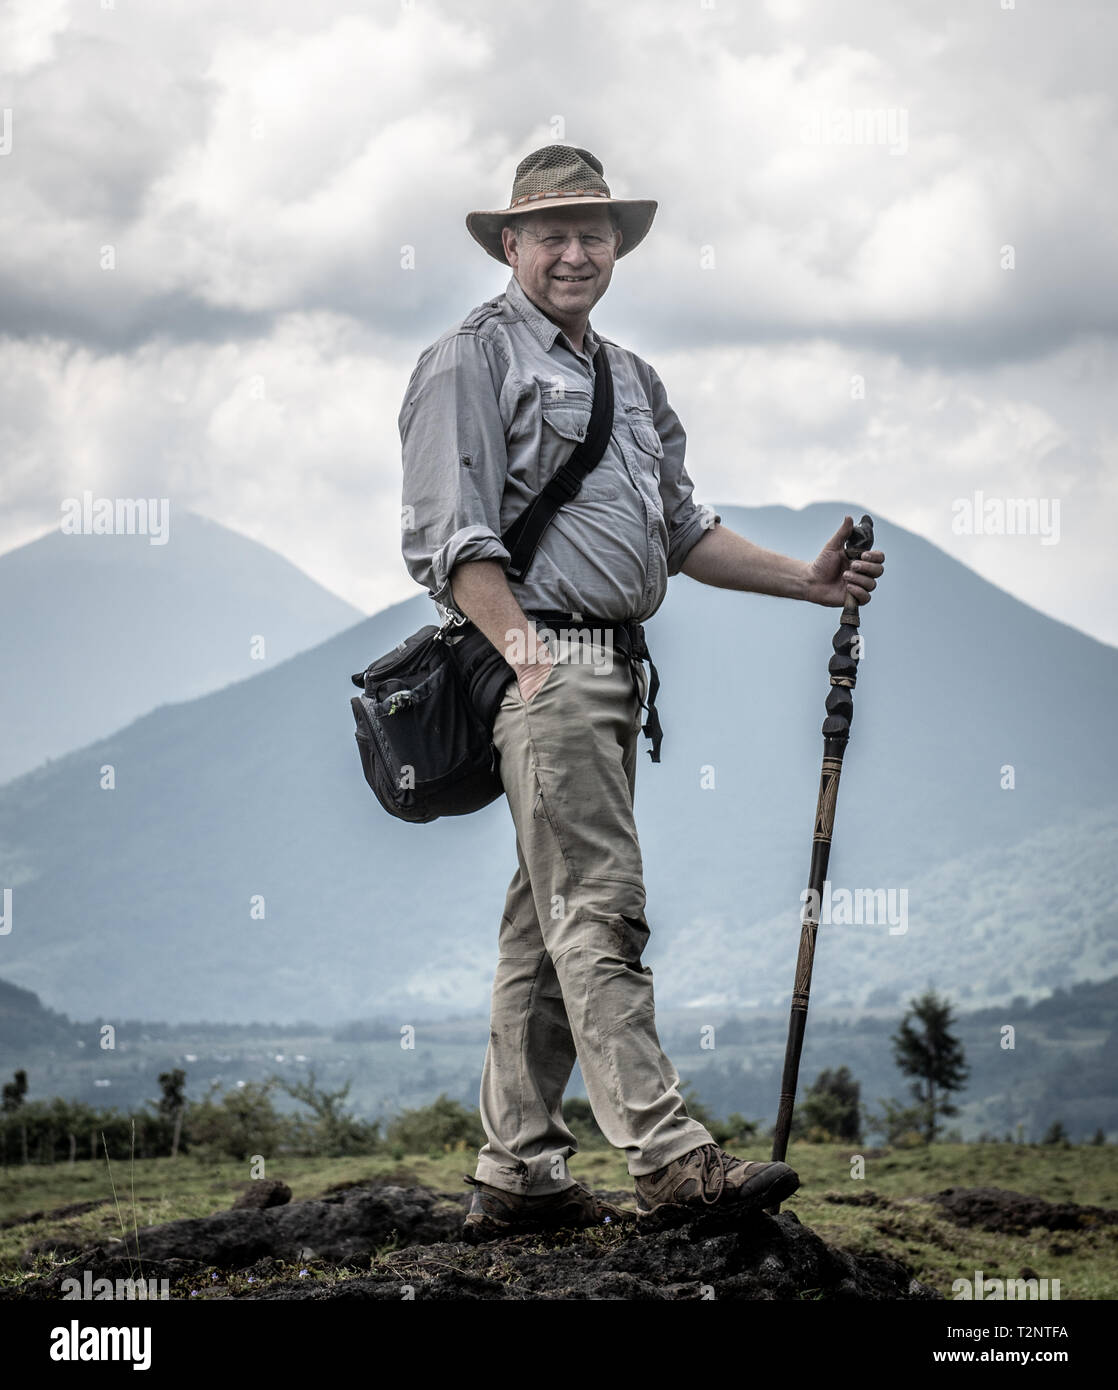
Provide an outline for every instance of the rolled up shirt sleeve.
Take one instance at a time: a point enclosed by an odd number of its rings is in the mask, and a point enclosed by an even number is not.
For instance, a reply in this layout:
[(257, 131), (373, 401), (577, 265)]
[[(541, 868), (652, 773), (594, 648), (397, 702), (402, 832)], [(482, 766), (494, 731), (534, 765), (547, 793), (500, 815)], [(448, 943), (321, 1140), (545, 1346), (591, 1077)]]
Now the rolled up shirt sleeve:
[(650, 368), (651, 400), (654, 421), (663, 449), (659, 491), (668, 530), (668, 572), (670, 576), (680, 572), (689, 552), (705, 532), (722, 520), (712, 507), (698, 503), (693, 499), (693, 483), (685, 467), (686, 435), (682, 424), (670, 405), (662, 382), (655, 370)]
[(451, 572), (462, 561), (493, 560), (507, 565), (511, 556), (500, 540), (500, 509), (508, 468), (506, 440), (499, 402), (502, 381), (507, 368), (496, 345), (472, 331), (461, 330), (445, 336), (423, 352), (409, 382), (399, 419), (402, 448), (402, 551), (409, 572), (443, 608), (456, 612), (451, 593)]

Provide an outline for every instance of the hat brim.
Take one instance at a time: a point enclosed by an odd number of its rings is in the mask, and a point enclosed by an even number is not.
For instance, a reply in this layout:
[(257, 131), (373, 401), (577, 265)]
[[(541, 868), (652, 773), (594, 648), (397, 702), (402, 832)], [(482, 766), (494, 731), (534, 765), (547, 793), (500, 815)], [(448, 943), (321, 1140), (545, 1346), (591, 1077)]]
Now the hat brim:
[(590, 196), (584, 197), (541, 198), (521, 207), (492, 211), (473, 211), (466, 216), (466, 225), (471, 235), (488, 254), (505, 266), (509, 264), (502, 245), (502, 228), (509, 218), (557, 208), (584, 207), (612, 207), (616, 212), (623, 237), (618, 259), (637, 247), (650, 230), (658, 205), (654, 200), (626, 200)]

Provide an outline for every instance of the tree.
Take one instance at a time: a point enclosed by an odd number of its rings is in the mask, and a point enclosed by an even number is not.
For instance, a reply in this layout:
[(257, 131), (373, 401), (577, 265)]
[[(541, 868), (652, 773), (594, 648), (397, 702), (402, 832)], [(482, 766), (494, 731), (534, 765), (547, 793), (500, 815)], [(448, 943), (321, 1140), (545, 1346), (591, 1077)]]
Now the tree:
[(145, 1131), (150, 1128), (152, 1141), (158, 1151), (162, 1151), (169, 1145), (170, 1156), (175, 1159), (181, 1147), (186, 1148), (182, 1141), (182, 1133), (186, 1101), (184, 1093), (186, 1074), (182, 1069), (177, 1068), (171, 1071), (159, 1074), (158, 1080), (161, 1090), (156, 1117), (152, 1120), (146, 1117)]
[(829, 1069), (821, 1072), (807, 1093), (801, 1108), (802, 1124), (808, 1138), (827, 1142), (862, 1143), (862, 1111), (859, 1084), (846, 1065), (833, 1071)]
[(13, 1081), (4, 1084), (0, 1106), (4, 1112), (12, 1112), (20, 1108), (27, 1093), (28, 1087), (27, 1074), (25, 1070), (19, 1069), (14, 1074)]
[(315, 1116), (313, 1124), (303, 1126), (300, 1146), (309, 1152), (334, 1157), (370, 1153), (379, 1146), (379, 1122), (369, 1123), (358, 1119), (341, 1108), (351, 1089), (351, 1082), (332, 1092), (318, 1090), (315, 1072), (312, 1068), (307, 1080), (294, 1083), (275, 1078), (278, 1085), (293, 1098), (308, 1106)]
[(161, 1073), (158, 1078), (161, 1091), (161, 1097), (158, 1104), (158, 1112), (165, 1119), (173, 1123), (178, 1113), (185, 1103), (184, 1092), (186, 1072), (177, 1068), (170, 1072)]
[(933, 1142), (942, 1126), (938, 1122), (938, 1116), (953, 1116), (959, 1111), (947, 1098), (949, 1093), (962, 1089), (969, 1075), (962, 1046), (949, 1030), (955, 1022), (949, 1002), (938, 997), (933, 990), (912, 1001), (897, 1033), (893, 1035), (894, 1059), (902, 1073), (916, 1078), (910, 1089), (923, 1113), (923, 1132), (926, 1143)]
[(1057, 1120), (1050, 1125), (1041, 1142), (1046, 1145), (1057, 1145), (1070, 1148), (1070, 1140), (1064, 1125), (1061, 1121)]

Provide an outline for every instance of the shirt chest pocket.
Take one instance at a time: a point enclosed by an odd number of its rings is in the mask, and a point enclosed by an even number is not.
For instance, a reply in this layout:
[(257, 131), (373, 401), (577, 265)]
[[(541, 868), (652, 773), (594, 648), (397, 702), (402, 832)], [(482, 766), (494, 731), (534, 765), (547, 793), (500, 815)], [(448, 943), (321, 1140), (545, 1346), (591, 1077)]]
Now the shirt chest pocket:
[[(567, 392), (563, 397), (550, 399), (545, 395), (542, 405), (543, 424), (541, 435), (541, 483), (546, 483), (567, 460), (575, 447), (585, 442), (590, 420), (591, 404), (589, 397), (580, 393)], [(583, 481), (575, 503), (579, 500), (615, 500), (619, 495), (616, 478), (611, 479), (607, 466), (608, 459), (604, 457)]]
[(643, 405), (631, 404), (624, 407), (624, 415), (627, 426), (628, 438), (634, 447), (634, 457), (642, 473), (650, 474), (655, 483), (659, 485), (663, 451), (663, 446), (655, 427), (651, 408)]

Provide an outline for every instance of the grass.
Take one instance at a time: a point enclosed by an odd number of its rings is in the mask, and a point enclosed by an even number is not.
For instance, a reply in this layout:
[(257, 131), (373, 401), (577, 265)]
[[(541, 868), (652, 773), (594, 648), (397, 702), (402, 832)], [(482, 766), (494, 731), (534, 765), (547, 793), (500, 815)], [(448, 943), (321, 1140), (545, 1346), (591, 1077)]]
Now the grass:
[[(1060, 1278), (1063, 1299), (1118, 1299), (1118, 1225), (1065, 1233), (1036, 1230), (1019, 1237), (961, 1228), (944, 1219), (926, 1197), (948, 1187), (1000, 1187), (1056, 1201), (1118, 1208), (1118, 1151), (1112, 1146), (1049, 1147), (1002, 1144), (938, 1144), (929, 1149), (870, 1150), (865, 1156), (865, 1178), (852, 1178), (849, 1146), (797, 1144), (788, 1157), (801, 1176), (802, 1188), (784, 1207), (829, 1243), (859, 1253), (893, 1257), (949, 1298), (953, 1279), (972, 1278), (976, 1269), (991, 1277), (1014, 1278), (1027, 1266), (1043, 1278)], [(113, 1195), (118, 1183), (103, 1161), (0, 1169), (0, 1285), (18, 1285), (50, 1268), (53, 1258), (46, 1252), (31, 1272), (19, 1269), (20, 1256), (34, 1242), (88, 1246), (119, 1238), (124, 1222), (133, 1229), (227, 1209), (248, 1181), (248, 1163), (205, 1163), (190, 1155), (134, 1161), (133, 1196), (119, 1211)], [(285, 1158), (270, 1163), (267, 1176), (283, 1178), (297, 1201), (321, 1195), (328, 1189), (386, 1178), (455, 1195), (466, 1192), (462, 1177), (474, 1169), (473, 1151), (394, 1157), (387, 1155), (331, 1159)], [(390, 1241), (359, 1268), (346, 1272), (314, 1262), (298, 1268), (271, 1262), (260, 1276), (212, 1271), (173, 1291), (176, 1296), (235, 1296), (263, 1282), (300, 1277), (329, 1283), (373, 1268), (401, 1276), (418, 1258)], [(632, 1190), (624, 1159), (616, 1150), (588, 1150), (571, 1160), (571, 1174), (597, 1190)], [(471, 1251), (455, 1263), (486, 1274), (482, 1253)], [(875, 1194), (875, 1205), (854, 1205), (850, 1199)], [(607, 1244), (623, 1238), (621, 1230), (600, 1233)], [(77, 1204), (91, 1204), (87, 1210), (59, 1211)]]

